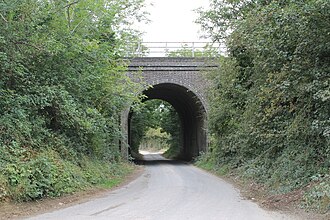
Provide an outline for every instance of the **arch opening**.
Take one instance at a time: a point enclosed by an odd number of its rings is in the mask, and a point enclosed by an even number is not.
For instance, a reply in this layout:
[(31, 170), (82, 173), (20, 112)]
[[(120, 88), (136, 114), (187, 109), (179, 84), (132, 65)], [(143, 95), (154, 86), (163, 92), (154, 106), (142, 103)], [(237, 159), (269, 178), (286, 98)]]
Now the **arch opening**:
[(163, 153), (168, 158), (176, 158), (180, 149), (182, 139), (181, 122), (178, 114), (171, 104), (163, 100), (155, 99), (144, 100), (144, 104), (136, 111), (130, 113), (130, 144), (131, 156), (138, 159), (143, 155), (140, 154), (144, 151), (151, 153)]
[[(170, 83), (161, 83), (163, 84), (158, 84), (142, 92), (146, 97), (144, 101), (152, 100), (157, 99), (162, 100), (171, 104), (178, 114), (180, 121), (180, 129), (181, 133), (180, 137), (181, 139), (178, 154), (176, 158), (186, 160), (191, 160), (197, 156), (202, 152), (207, 150), (206, 121), (206, 110), (199, 98), (191, 91), (185, 87), (176, 84)], [(128, 119), (128, 144), (131, 145), (132, 144), (131, 135), (134, 128), (131, 123), (132, 113), (130, 113)]]

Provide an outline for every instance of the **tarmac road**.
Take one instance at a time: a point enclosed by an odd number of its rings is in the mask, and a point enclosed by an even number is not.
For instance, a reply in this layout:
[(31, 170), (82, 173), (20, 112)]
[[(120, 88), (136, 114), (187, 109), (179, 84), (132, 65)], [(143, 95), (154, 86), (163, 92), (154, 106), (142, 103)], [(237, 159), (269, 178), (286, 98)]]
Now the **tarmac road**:
[(104, 219), (125, 220), (182, 220), (186, 219), (197, 220), (261, 220), (294, 219), (280, 213), (266, 211), (262, 209), (256, 204), (248, 200), (244, 200), (233, 186), (219, 178), (201, 170), (191, 165), (176, 161), (167, 160), (158, 154), (147, 154), (145, 157), (145, 170), (143, 174), (132, 182), (125, 186), (117, 190), (110, 192), (101, 198), (97, 198), (86, 203), (76, 205), (63, 209), (33, 217), (28, 219), (38, 220), (55, 219), (66, 220)]

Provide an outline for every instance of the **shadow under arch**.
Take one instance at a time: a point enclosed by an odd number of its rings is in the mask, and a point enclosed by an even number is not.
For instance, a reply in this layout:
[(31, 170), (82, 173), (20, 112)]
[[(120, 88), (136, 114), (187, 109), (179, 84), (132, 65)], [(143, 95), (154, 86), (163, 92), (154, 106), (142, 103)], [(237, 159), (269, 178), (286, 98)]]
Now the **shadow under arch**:
[[(207, 119), (206, 114), (206, 109), (196, 94), (191, 91), (183, 86), (172, 83), (161, 83), (154, 86), (142, 92), (147, 97), (144, 101), (155, 99), (163, 100), (167, 102), (173, 106), (178, 113), (180, 118), (181, 124), (181, 136), (181, 140), (182, 146), (180, 146), (180, 152), (177, 159), (191, 160), (202, 152), (207, 151), (207, 145), (206, 122)], [(128, 143), (130, 146), (131, 118), (131, 112), (128, 118)]]

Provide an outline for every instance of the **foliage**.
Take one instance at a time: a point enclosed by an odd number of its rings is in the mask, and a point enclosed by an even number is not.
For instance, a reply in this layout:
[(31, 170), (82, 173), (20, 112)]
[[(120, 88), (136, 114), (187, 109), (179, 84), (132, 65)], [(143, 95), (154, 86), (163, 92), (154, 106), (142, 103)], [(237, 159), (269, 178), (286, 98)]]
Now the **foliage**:
[(181, 121), (179, 115), (175, 109), (171, 106), (170, 108), (166, 108), (163, 113), (163, 116), (161, 121), (161, 125), (162, 130), (170, 135), (170, 138), (166, 141), (169, 146), (168, 150), (163, 154), (168, 158), (174, 158), (178, 156), (181, 150), (183, 144), (182, 135)]
[(166, 54), (166, 56), (171, 57), (219, 57), (219, 49), (215, 47), (211, 44), (207, 44), (201, 49), (192, 48), (192, 46), (190, 46), (187, 44), (183, 44), (181, 49), (170, 51)]
[[(118, 141), (121, 136), (119, 125), (120, 114), (126, 103), (134, 101), (137, 88), (124, 74), (125, 66), (119, 59), (122, 54), (121, 48), (124, 42), (131, 39), (138, 40), (138, 33), (128, 28), (135, 18), (143, 18), (144, 14), (139, 12), (143, 5), (143, 0), (96, 0), (68, 1), (28, 0), (14, 1), (0, 0), (0, 167), (1, 173), (0, 180), (5, 186), (0, 188), (1, 199), (27, 200), (40, 198), (44, 196), (54, 196), (73, 191), (82, 186), (99, 181), (102, 174), (96, 175), (96, 170), (101, 167), (108, 167), (107, 163), (115, 163), (119, 161)], [(83, 161), (95, 161), (86, 169), (82, 166)], [(87, 170), (95, 175), (95, 181), (85, 176)]]
[(195, 160), (195, 165), (201, 168), (216, 174), (222, 176), (226, 175), (229, 171), (229, 170), (228, 166), (221, 164), (221, 166), (218, 162), (216, 157), (213, 157), (211, 153), (209, 152), (202, 152)]
[(329, 211), (330, 207), (330, 176), (328, 175), (316, 175), (311, 177), (311, 184), (303, 199), (302, 206), (310, 210), (317, 210), (322, 212), (326, 212)]
[(158, 151), (169, 148), (168, 142), (171, 137), (168, 133), (164, 132), (160, 127), (156, 128), (151, 128), (149, 127), (145, 134), (145, 135), (141, 141), (139, 149), (141, 150)]
[[(274, 1), (239, 1), (213, 0), (209, 10), (201, 11), (199, 22), (214, 40), (226, 43), (228, 50), (228, 57), (222, 57), (219, 61), (220, 65), (219, 70), (211, 74), (213, 85), (209, 93), (210, 105), (210, 128), (213, 142), (211, 147), (212, 152), (209, 156), (218, 167), (225, 166), (239, 170), (243, 177), (251, 178), (270, 187), (274, 193), (285, 193), (297, 188), (303, 187), (309, 184), (313, 175), (329, 175), (330, 167), (330, 107), (330, 76), (330, 42), (329, 38), (330, 22), (330, 2), (323, 0), (299, 1), (294, 0)], [(329, 210), (329, 201), (326, 196), (329, 192), (325, 182), (323, 185), (306, 194), (308, 204), (319, 204), (321, 200), (326, 202), (322, 206)], [(318, 192), (318, 196), (314, 196), (313, 192)]]
[(155, 128), (159, 127), (159, 119), (161, 112), (160, 105), (163, 103), (159, 100), (151, 100), (146, 102), (140, 103), (140, 105), (135, 108), (131, 113), (131, 126), (130, 124), (131, 140), (130, 147), (132, 152), (138, 153), (139, 149), (139, 147), (149, 128)]
[[(160, 100), (150, 100), (143, 103), (140, 107), (138, 111), (133, 112), (131, 123), (131, 148), (133, 152), (137, 153), (141, 145), (148, 140), (157, 138), (161, 139), (160, 143), (156, 143), (156, 145), (165, 144), (159, 149), (164, 149), (167, 145), (170, 151), (177, 152), (179, 148), (181, 139), (180, 138), (180, 122), (177, 111), (168, 103)], [(150, 131), (158, 131), (160, 132), (150, 133)]]
[(45, 197), (56, 197), (82, 189), (96, 184), (109, 186), (109, 183), (115, 184), (121, 181), (123, 177), (132, 171), (132, 167), (121, 163), (110, 163), (106, 161), (93, 159), (89, 157), (80, 157), (78, 162), (76, 161), (65, 159), (55, 150), (47, 149), (40, 151), (21, 149), (17, 146), (10, 149), (1, 149), (2, 156), (4, 153), (8, 161), (0, 168), (2, 174), (0, 177), (1, 184), (0, 193), (0, 200), (7, 200), (26, 201), (38, 199)]

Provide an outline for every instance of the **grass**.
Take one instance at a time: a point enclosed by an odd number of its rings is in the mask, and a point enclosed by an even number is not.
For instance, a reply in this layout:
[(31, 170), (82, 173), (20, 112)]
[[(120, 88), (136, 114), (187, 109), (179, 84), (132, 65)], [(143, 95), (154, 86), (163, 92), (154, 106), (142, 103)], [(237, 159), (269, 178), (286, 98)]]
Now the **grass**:
[(219, 166), (216, 162), (216, 161), (210, 154), (206, 153), (201, 155), (196, 159), (196, 160), (194, 164), (198, 167), (203, 169), (220, 176), (224, 176), (228, 174), (230, 170), (228, 166)]
[(98, 187), (105, 189), (110, 189), (119, 185), (123, 183), (128, 177), (130, 175), (134, 172), (136, 168), (133, 164), (124, 162), (118, 165), (118, 170), (120, 170), (120, 172), (117, 172), (116, 175), (113, 176), (105, 179), (101, 181), (98, 185)]

